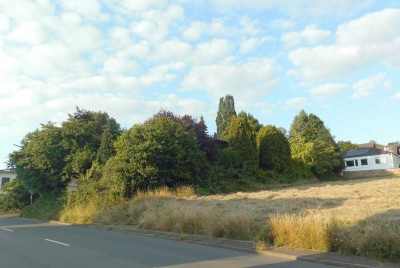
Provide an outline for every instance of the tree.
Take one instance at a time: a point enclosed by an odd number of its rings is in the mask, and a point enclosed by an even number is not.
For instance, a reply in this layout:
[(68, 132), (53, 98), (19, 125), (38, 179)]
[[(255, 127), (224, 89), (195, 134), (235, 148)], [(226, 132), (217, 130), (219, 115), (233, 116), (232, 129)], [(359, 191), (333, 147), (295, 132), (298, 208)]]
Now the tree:
[(62, 123), (62, 127), (61, 127), (63, 139), (62, 145), (64, 149), (68, 151), (65, 161), (66, 161), (63, 173), (65, 180), (69, 181), (77, 178), (91, 168), (93, 161), (100, 158), (104, 161), (113, 154), (111, 148), (113, 143), (121, 132), (119, 124), (105, 112), (93, 112), (77, 108), (75, 114), (69, 114), (68, 120)]
[(118, 125), (117, 127), (115, 120), (111, 119), (110, 118), (107, 122), (101, 137), (101, 141), (100, 145), (98, 149), (96, 158), (101, 164), (105, 164), (109, 158), (115, 155), (115, 149), (113, 144), (114, 142), (120, 134), (120, 130)]
[(154, 118), (159, 117), (163, 117), (171, 119), (176, 122), (186, 127), (189, 131), (193, 131), (196, 137), (200, 147), (200, 150), (204, 152), (207, 158), (210, 162), (214, 162), (217, 156), (216, 147), (213, 138), (208, 135), (207, 125), (205, 123), (203, 116), (201, 116), (199, 121), (195, 120), (192, 116), (186, 114), (182, 116), (176, 115), (169, 111), (165, 110), (161, 110), (152, 117)]
[(283, 173), (289, 167), (291, 159), (291, 154), (289, 142), (279, 129), (272, 125), (268, 125), (261, 128), (257, 135), (257, 146), (259, 154), (259, 158), (260, 166), (262, 169), (275, 171), (279, 173)]
[(227, 131), (229, 127), (231, 119), (237, 116), (236, 115), (234, 100), (233, 96), (229, 95), (224, 96), (226, 97), (221, 97), (219, 101), (219, 106), (216, 119), (217, 131), (219, 138), (226, 140)]
[(9, 165), (15, 167), (17, 176), (23, 185), (27, 188), (33, 190), (39, 194), (55, 192), (63, 190), (70, 181), (78, 178), (91, 168), (102, 142), (103, 133), (109, 131), (112, 137), (106, 142), (112, 142), (120, 132), (119, 126), (114, 119), (110, 118), (106, 113), (85, 111), (78, 108), (76, 112), (69, 116), (68, 120), (62, 123), (61, 128), (52, 123), (48, 123), (41, 126), (41, 128), (27, 134), (21, 143), (21, 149), (10, 154)]
[(63, 141), (61, 129), (53, 123), (48, 123), (41, 126), (41, 129), (38, 129), (26, 135), (21, 143), (22, 144), (21, 149), (10, 154), (10, 162), (12, 162), (15, 167), (17, 176), (26, 187), (40, 193), (61, 189), (65, 184), (62, 175), (63, 169), (65, 165), (65, 158), (68, 152), (60, 145)]
[(256, 133), (260, 130), (262, 126), (259, 122), (254, 116), (249, 113), (247, 113), (243, 111), (242, 111), (237, 115), (239, 117), (243, 117), (249, 124), (253, 131)]
[(320, 118), (313, 114), (308, 115), (303, 109), (294, 119), (290, 131), (290, 141), (293, 158), (302, 160), (305, 164), (309, 166), (315, 175), (320, 178), (326, 179), (339, 173), (343, 167), (343, 160), (340, 154), (340, 150), (329, 131), (325, 126), (323, 121)]
[(242, 117), (236, 117), (231, 120), (227, 133), (226, 137), (229, 143), (229, 147), (235, 150), (241, 157), (245, 165), (250, 168), (258, 168), (258, 155), (256, 143), (256, 136), (252, 128), (246, 119)]
[(170, 118), (160, 116), (156, 116), (147, 121), (143, 124), (134, 126), (129, 130), (123, 133), (117, 140), (115, 144), (116, 150), (116, 155), (108, 160), (118, 164), (118, 169), (115, 169), (116, 174), (112, 177), (118, 177), (124, 180), (126, 190), (125, 195), (129, 196), (138, 189), (144, 189), (165, 186), (171, 187), (184, 184), (197, 184), (206, 173), (207, 162), (204, 153), (200, 149), (193, 131), (188, 130), (185, 126), (176, 122)]
[(338, 141), (337, 144), (341, 152), (342, 151), (351, 150), (355, 150), (359, 148), (357, 144), (355, 144), (350, 141)]

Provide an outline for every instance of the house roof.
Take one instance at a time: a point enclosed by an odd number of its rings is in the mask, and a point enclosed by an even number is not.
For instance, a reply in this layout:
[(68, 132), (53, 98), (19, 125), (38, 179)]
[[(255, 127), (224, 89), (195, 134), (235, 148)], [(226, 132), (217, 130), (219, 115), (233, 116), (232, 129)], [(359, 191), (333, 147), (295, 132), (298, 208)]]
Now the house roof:
[(365, 156), (369, 156), (385, 154), (390, 153), (383, 150), (377, 148), (371, 147), (369, 148), (362, 148), (354, 150), (348, 150), (341, 152), (343, 158), (348, 158)]
[(8, 169), (0, 169), (0, 172), (7, 173), (16, 173)]

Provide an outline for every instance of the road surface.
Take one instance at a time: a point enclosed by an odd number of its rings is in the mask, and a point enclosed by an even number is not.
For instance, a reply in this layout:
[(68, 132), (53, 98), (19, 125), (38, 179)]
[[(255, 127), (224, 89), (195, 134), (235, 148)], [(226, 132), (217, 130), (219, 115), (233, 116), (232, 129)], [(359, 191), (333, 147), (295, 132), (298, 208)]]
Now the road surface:
[(295, 261), (273, 257), (268, 257), (250, 253), (213, 247), (151, 237), (93, 228), (53, 224), (14, 217), (2, 217), (0, 221), (0, 266), (9, 268), (16, 267), (42, 268), (47, 267), (56, 268), (69, 267), (94, 267), (98, 268), (107, 267), (167, 267), (171, 268), (192, 267), (252, 267), (257, 268), (266, 267), (270, 268), (279, 267), (289, 268), (293, 267), (326, 268), (331, 266)]

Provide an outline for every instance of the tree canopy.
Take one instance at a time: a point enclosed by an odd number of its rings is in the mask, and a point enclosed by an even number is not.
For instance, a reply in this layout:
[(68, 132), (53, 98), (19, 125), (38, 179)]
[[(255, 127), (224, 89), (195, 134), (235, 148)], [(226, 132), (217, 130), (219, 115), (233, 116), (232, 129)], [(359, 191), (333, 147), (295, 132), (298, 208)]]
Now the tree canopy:
[(226, 137), (230, 122), (236, 115), (235, 105), (233, 96), (229, 95), (224, 96), (226, 97), (221, 97), (219, 101), (219, 105), (216, 119), (217, 131), (218, 137), (226, 141)]
[(318, 117), (312, 113), (308, 115), (303, 109), (294, 119), (290, 131), (290, 141), (293, 159), (299, 159), (309, 166), (315, 175), (320, 178), (326, 179), (339, 173), (343, 167), (343, 160), (340, 154), (340, 150), (329, 131), (325, 126), (323, 121)]
[(138, 189), (143, 189), (152, 188), (160, 186), (171, 186), (196, 183), (206, 174), (206, 160), (205, 155), (200, 149), (193, 131), (188, 130), (186, 126), (177, 122), (170, 118), (162, 116), (156, 116), (142, 124), (136, 125), (121, 135), (115, 143), (116, 151), (115, 159), (119, 164), (121, 168), (119, 172), (123, 172), (127, 185), (127, 196)]
[(273, 170), (279, 173), (283, 173), (289, 167), (291, 160), (291, 154), (289, 142), (282, 132), (276, 127), (271, 125), (268, 125), (261, 128), (257, 135), (257, 146), (259, 154), (259, 160), (261, 168), (267, 170)]
[(231, 120), (227, 133), (227, 138), (229, 145), (229, 147), (234, 149), (241, 157), (246, 165), (250, 167), (258, 167), (258, 155), (256, 143), (256, 135), (253, 130), (252, 127), (246, 119), (242, 117), (236, 117)]

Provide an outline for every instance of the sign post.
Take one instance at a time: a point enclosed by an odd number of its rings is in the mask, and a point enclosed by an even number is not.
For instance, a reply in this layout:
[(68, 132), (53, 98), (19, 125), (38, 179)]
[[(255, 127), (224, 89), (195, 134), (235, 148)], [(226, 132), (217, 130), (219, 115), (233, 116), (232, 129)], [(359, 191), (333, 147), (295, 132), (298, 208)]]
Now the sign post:
[(30, 195), (30, 205), (32, 205), (33, 201), (33, 196), (34, 192), (31, 188), (29, 191)]

